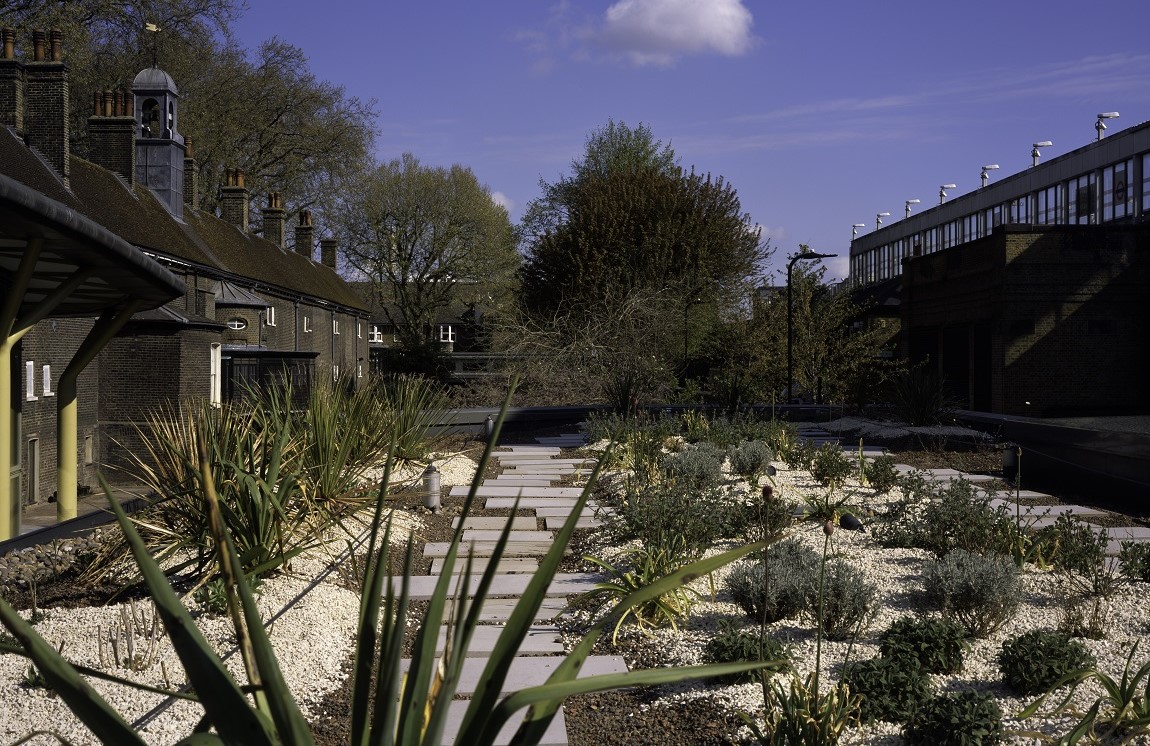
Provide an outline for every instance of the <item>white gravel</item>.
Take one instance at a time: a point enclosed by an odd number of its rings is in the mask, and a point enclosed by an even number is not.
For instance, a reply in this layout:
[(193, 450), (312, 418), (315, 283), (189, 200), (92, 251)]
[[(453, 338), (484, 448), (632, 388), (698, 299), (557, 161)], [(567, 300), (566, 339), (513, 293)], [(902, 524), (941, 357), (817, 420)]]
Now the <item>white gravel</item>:
[[(332, 561), (344, 547), (345, 536), (333, 536), (329, 545), (293, 559), (290, 571), (265, 580), (257, 603), (265, 619), (279, 612), (302, 592), (307, 593), (270, 627), (270, 636), (283, 673), (305, 716), (314, 715), (324, 696), (340, 687), (345, 676), (341, 668), (350, 653), (359, 606), (359, 595), (340, 586), (334, 573), (308, 591), (313, 580), (330, 568)], [(10, 743), (36, 730), (50, 730), (74, 744), (97, 744), (95, 737), (74, 717), (62, 701), (45, 690), (22, 685), (29, 661), (19, 655), (0, 656), (0, 743)], [(36, 628), (50, 644), (64, 643), (63, 654), (68, 660), (156, 686), (166, 686), (159, 662), (140, 673), (101, 665), (97, 629), (102, 628), (106, 636), (120, 617), (119, 605), (94, 608), (51, 609)], [(189, 735), (203, 712), (197, 704), (182, 702), (170, 707), (140, 732), (149, 744), (169, 744)], [(130, 723), (162, 701), (162, 697), (91, 678), (88, 682)], [(477, 464), (459, 454), (434, 454), (444, 487), (471, 483)], [(234, 632), (227, 618), (202, 615), (196, 620), (201, 631), (222, 655), (234, 646)], [(160, 657), (172, 685), (178, 687), (185, 683), (182, 667), (166, 637), (160, 641)], [(418, 531), (421, 519), (411, 514), (397, 514), (396, 530)], [(418, 478), (424, 466), (416, 464), (397, 471), (396, 480)], [(238, 681), (246, 681), (238, 653), (226, 662)], [(27, 742), (36, 746), (55, 746), (60, 742), (54, 736), (40, 735)], [(191, 598), (184, 600), (194, 615), (201, 610)], [(137, 609), (151, 608), (137, 603)]]
[[(1035, 717), (1023, 722), (1014, 716), (1034, 700), (1014, 697), (1002, 682), (995, 657), (1005, 639), (1034, 628), (1057, 628), (1062, 593), (1055, 575), (1030, 568), (1022, 575), (1026, 598), (1015, 619), (987, 638), (974, 641), (965, 658), (965, 669), (956, 675), (932, 675), (937, 691), (976, 689), (992, 692), (1003, 711), (1005, 728), (1037, 731), (1059, 736), (1068, 730), (1069, 719)], [(850, 660), (863, 660), (879, 655), (879, 635), (897, 618), (912, 613), (910, 590), (919, 588), (923, 565), (933, 558), (923, 550), (883, 548), (868, 534), (838, 529), (830, 541), (830, 555), (843, 558), (861, 570), (879, 589), (879, 612), (850, 650)], [(667, 665), (701, 664), (705, 641), (718, 630), (719, 620), (734, 620), (750, 630), (759, 628), (730, 597), (724, 582), (732, 566), (716, 571), (713, 580), (717, 594), (711, 598), (711, 578), (701, 578), (692, 585), (703, 597), (677, 632), (670, 629), (656, 630), (648, 637), (632, 626), (620, 635), (620, 647), (646, 658), (663, 655)], [(1112, 600), (1108, 639), (1080, 641), (1096, 656), (1099, 668), (1119, 678), (1131, 646), (1150, 632), (1146, 584), (1123, 581)], [(706, 699), (728, 709), (761, 715), (764, 703), (760, 684), (684, 684), (676, 693), (651, 706), (672, 705), (677, 699)], [(789, 641), (789, 656), (801, 678), (814, 669), (816, 642), (813, 626), (807, 619), (778, 621), (767, 629), (772, 635)], [(805, 471), (790, 470), (776, 462), (776, 497), (801, 504), (802, 494), (824, 493)], [(841, 744), (901, 744), (900, 724), (878, 723), (848, 731)], [(825, 686), (835, 682), (851, 643), (823, 640), (821, 680)], [(821, 553), (825, 537), (820, 524), (799, 523), (788, 533)], [(844, 488), (858, 495), (852, 503), (876, 510), (901, 496), (897, 491), (879, 499), (853, 481)], [(1074, 700), (1085, 709), (1102, 692), (1098, 686), (1082, 687)], [(627, 547), (603, 545), (594, 555), (616, 559)], [(1133, 667), (1150, 659), (1150, 647), (1143, 642)], [(1009, 743), (1035, 743), (1034, 739), (1015, 737)], [(715, 547), (716, 554), (734, 545)]]

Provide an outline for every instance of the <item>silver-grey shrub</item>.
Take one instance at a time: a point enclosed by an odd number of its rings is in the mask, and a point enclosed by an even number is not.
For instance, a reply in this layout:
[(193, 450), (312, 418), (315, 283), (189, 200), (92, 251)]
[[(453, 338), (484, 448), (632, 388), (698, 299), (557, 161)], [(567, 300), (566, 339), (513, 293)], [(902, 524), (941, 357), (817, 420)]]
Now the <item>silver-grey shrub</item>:
[(773, 452), (764, 442), (756, 440), (742, 442), (729, 450), (729, 455), (732, 473), (748, 479), (753, 479), (765, 474), (773, 459)]
[(927, 604), (963, 625), (973, 636), (982, 637), (993, 632), (1014, 616), (1021, 602), (1022, 590), (1017, 567), (1010, 558), (1001, 556), (989, 557), (956, 548), (940, 559), (927, 565), (923, 575), (924, 597)]
[(858, 629), (864, 629), (877, 609), (877, 587), (866, 580), (860, 569), (841, 559), (836, 559), (826, 565), (822, 591), (822, 618), (819, 620), (819, 592), (817, 569), (813, 585), (808, 586), (804, 612), (817, 624), (821, 624), (824, 635), (831, 640), (847, 639)]
[(754, 619), (771, 623), (798, 615), (806, 608), (808, 595), (817, 590), (820, 555), (793, 538), (774, 543), (759, 560), (738, 564), (727, 577), (727, 585), (735, 602)]
[(676, 453), (665, 454), (662, 459), (662, 468), (669, 479), (688, 489), (704, 489), (715, 486), (722, 477), (721, 467), (726, 453), (708, 444), (698, 444), (686, 447)]

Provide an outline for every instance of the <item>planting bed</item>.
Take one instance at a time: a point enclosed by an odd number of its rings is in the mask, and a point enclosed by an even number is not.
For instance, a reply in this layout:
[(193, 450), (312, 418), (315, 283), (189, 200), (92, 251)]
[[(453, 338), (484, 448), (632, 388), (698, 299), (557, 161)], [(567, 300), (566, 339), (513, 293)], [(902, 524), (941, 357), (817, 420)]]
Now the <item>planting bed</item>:
[[(295, 560), (291, 571), (265, 581), (261, 605), (269, 616), (296, 601), (274, 625), (272, 638), (294, 694), (302, 704), (319, 744), (346, 744), (349, 690), (346, 673), (358, 600), (332, 564), (347, 564), (340, 556), (344, 536), (326, 549)], [(619, 744), (719, 744), (745, 742), (748, 736), (739, 712), (761, 719), (764, 703), (761, 685), (700, 683), (590, 695), (572, 699), (564, 706), (569, 743), (584, 746)], [(871, 533), (836, 530), (829, 544), (831, 555), (851, 563), (879, 588), (877, 613), (853, 641), (823, 641), (821, 684), (827, 688), (837, 681), (845, 658), (855, 661), (877, 657), (881, 632), (917, 607), (923, 569), (932, 558), (922, 549), (884, 549)], [(1054, 574), (1029, 566), (1021, 576), (1026, 599), (1013, 621), (984, 639), (972, 640), (962, 672), (929, 677), (937, 691), (977, 690), (993, 694), (1002, 709), (1007, 729), (1037, 731), (1051, 738), (1064, 734), (1073, 721), (1065, 717), (1019, 720), (1014, 716), (1035, 698), (1011, 695), (998, 671), (996, 656), (1004, 640), (1029, 629), (1057, 627), (1063, 594)], [(646, 634), (626, 625), (613, 647), (608, 633), (598, 644), (596, 653), (623, 655), (631, 669), (702, 663), (702, 650), (724, 620), (754, 631), (759, 627), (733, 600), (724, 582), (734, 569), (728, 567), (693, 583), (701, 598), (678, 630), (660, 629)], [(84, 606), (110, 589), (90, 590), (65, 579), (38, 588), (42, 605), (51, 605), (38, 629), (50, 641), (64, 640), (65, 656), (99, 668), (96, 632), (115, 623), (117, 608)], [(56, 729), (73, 743), (93, 742), (58, 699), (25, 683), (26, 660), (0, 655), (0, 698), (6, 709), (0, 720), (0, 742), (8, 743), (36, 729)], [(1082, 641), (1104, 670), (1118, 676), (1131, 645), (1150, 634), (1146, 584), (1123, 580), (1111, 598), (1107, 638)], [(446, 541), (461, 500), (447, 497), (438, 515), (423, 510), (417, 493), (400, 493), (395, 498), (420, 546), (426, 541)], [(768, 634), (783, 641), (796, 671), (803, 676), (813, 668), (816, 644), (812, 622), (799, 618), (769, 624)], [(919, 450), (898, 459), (917, 467), (956, 466), (972, 472), (993, 473), (998, 453), (977, 450), (960, 456)], [(792, 502), (825, 492), (805, 470), (790, 469), (776, 459), (775, 497)], [(172, 743), (191, 729), (192, 708), (176, 706), (147, 725), (143, 732), (149, 743)], [(573, 556), (565, 570), (594, 568), (579, 561), (582, 553), (614, 561), (622, 548), (595, 529), (579, 530)], [(847, 730), (841, 744), (901, 744), (901, 725), (881, 722)], [(880, 498), (851, 478), (843, 487), (860, 513), (878, 513), (901, 496), (898, 490)], [(140, 716), (161, 698), (97, 684), (129, 718)], [(444, 486), (468, 483), (475, 464), (461, 457), (453, 462), (438, 462)], [(821, 524), (799, 522), (787, 533), (821, 554), (825, 539)], [(207, 635), (223, 650), (231, 646), (226, 619), (201, 617)], [(592, 618), (588, 610), (575, 610), (567, 624), (571, 643)], [(168, 646), (161, 655), (172, 684), (179, 684), (183, 675)], [(139, 675), (151, 683), (163, 686), (164, 672), (157, 664)], [(1098, 695), (1098, 687), (1084, 687), (1077, 700), (1085, 707)], [(28, 741), (33, 744), (58, 743), (47, 734)], [(1014, 735), (1007, 743), (1033, 743), (1035, 739)], [(475, 511), (472, 515), (507, 515), (509, 511)], [(1135, 658), (1138, 664), (1150, 658), (1149, 647)], [(28, 600), (27, 591), (17, 590), (16, 600)], [(313, 579), (326, 573), (326, 578), (311, 589)], [(481, 448), (469, 442), (471, 456)], [(13, 597), (12, 587), (3, 588), (6, 597)], [(714, 552), (735, 545), (716, 545)]]

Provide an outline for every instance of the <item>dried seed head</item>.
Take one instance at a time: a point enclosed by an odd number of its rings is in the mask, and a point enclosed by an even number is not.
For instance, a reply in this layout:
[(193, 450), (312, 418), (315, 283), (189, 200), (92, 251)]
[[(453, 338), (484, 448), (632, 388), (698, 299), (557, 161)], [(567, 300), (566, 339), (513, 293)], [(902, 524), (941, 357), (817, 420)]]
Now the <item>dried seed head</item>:
[(773, 486), (767, 484), (762, 487), (762, 496), (763, 500), (768, 502), (772, 500), (774, 491)]
[(831, 536), (834, 532), (835, 528), (834, 524), (832, 520), (829, 520), (824, 523), (823, 527), (823, 531), (827, 536)]

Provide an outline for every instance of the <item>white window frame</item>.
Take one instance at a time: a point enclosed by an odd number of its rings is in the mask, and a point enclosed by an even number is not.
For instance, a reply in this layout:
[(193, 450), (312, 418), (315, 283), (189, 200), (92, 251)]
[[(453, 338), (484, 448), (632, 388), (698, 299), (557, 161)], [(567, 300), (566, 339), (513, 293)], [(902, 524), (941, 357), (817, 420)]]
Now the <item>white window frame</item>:
[(303, 329), (304, 333), (311, 333), (310, 316), (305, 314), (303, 317)]
[(369, 343), (384, 343), (384, 336), (379, 324), (372, 324), (369, 335)]
[(235, 316), (227, 319), (226, 324), (229, 329), (237, 331), (247, 329), (248, 325), (247, 321), (241, 317)]
[(216, 407), (222, 406), (222, 343), (211, 343), (210, 347), (209, 378), (209, 402), (211, 406)]
[(56, 394), (52, 391), (51, 376), (51, 367), (49, 363), (42, 366), (42, 387), (43, 391), (42, 395), (45, 397), (51, 397)]
[(362, 363), (357, 363), (357, 378), (362, 378), (363, 376), (363, 367)]
[(271, 327), (275, 327), (276, 325), (275, 307), (270, 305), (266, 308), (265, 321), (265, 326)]
[(456, 334), (451, 324), (441, 324), (439, 327), (439, 341), (442, 343), (454, 343), (456, 340)]
[(94, 462), (94, 447), (93, 436), (89, 434), (90, 435), (85, 435), (83, 445), (84, 462), (87, 466)]
[(25, 401), (34, 401), (39, 398), (35, 395), (35, 365), (34, 361), (27, 361), (25, 364), (26, 371), (25, 380)]
[(340, 366), (334, 364), (331, 366), (333, 381), (338, 381), (340, 374)]
[(357, 319), (356, 324), (356, 335), (358, 339), (362, 339), (362, 321)]
[(340, 327), (338, 318), (333, 316), (332, 321), (332, 331), (333, 335), (340, 335)]

